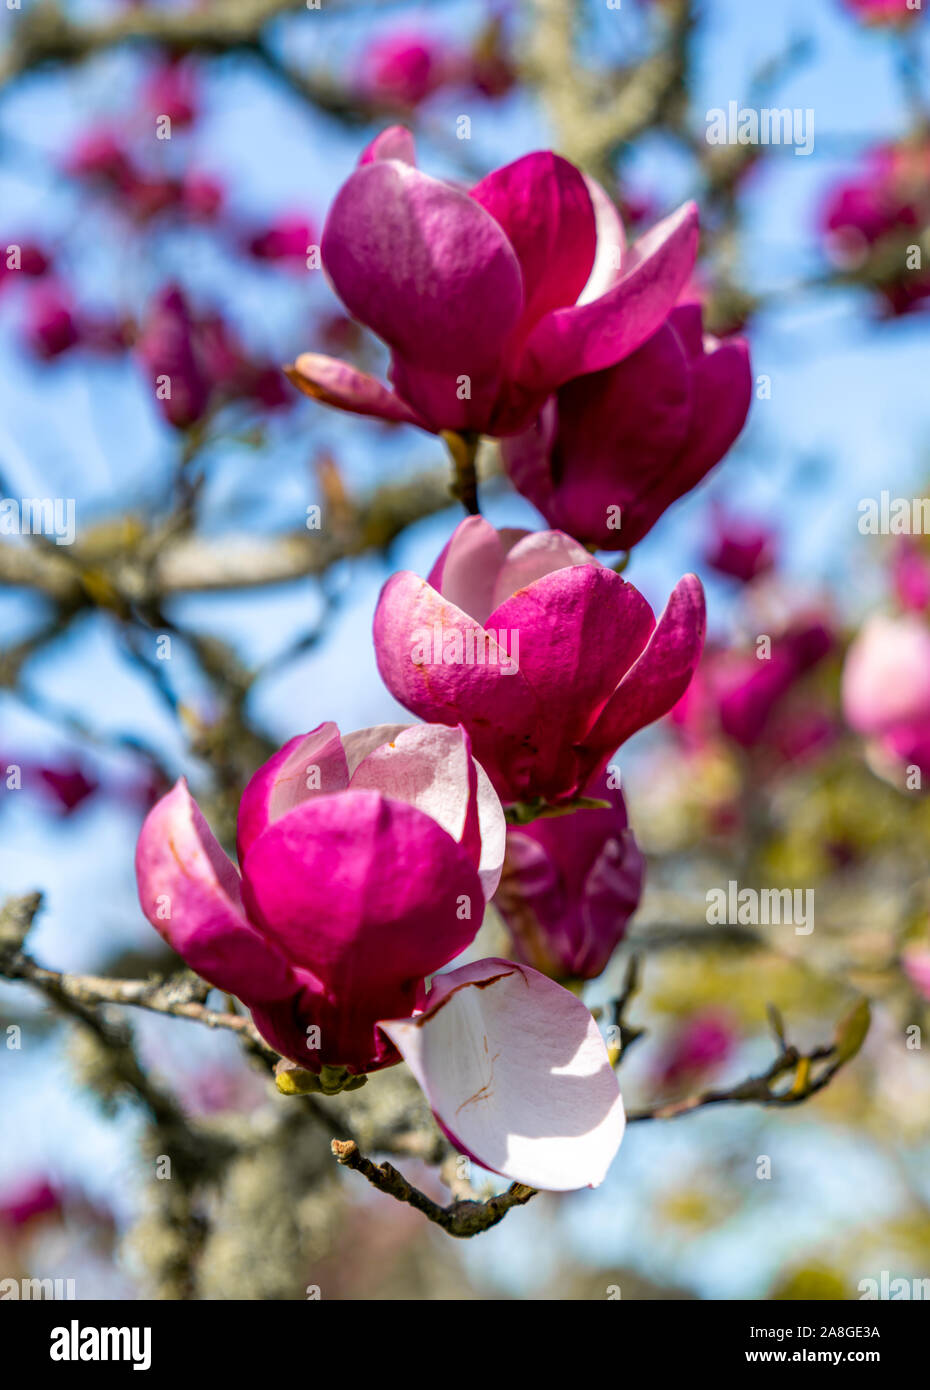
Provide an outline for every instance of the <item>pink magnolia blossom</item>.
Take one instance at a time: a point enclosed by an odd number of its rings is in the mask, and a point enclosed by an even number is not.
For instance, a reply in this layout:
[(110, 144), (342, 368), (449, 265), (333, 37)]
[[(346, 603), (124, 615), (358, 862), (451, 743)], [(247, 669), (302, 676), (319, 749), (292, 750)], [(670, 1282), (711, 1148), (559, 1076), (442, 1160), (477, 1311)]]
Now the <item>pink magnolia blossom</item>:
[(292, 740), (253, 776), (241, 800), (238, 821), (239, 873), (226, 857), (182, 781), (150, 811), (140, 835), (135, 864), (144, 914), (188, 964), (211, 983), (240, 997), (270, 1045), (311, 1072), (334, 1066), (352, 1077), (407, 1059), (449, 1138), (484, 1166), (536, 1187), (569, 1188), (599, 1183), (619, 1144), (624, 1122), (619, 1089), (595, 1023), (580, 1001), (531, 969), (502, 959), (471, 964), (424, 983), (472, 942), (500, 877), (506, 825), (499, 802), (460, 728), (380, 726), (344, 737), (331, 722)]
[(454, 74), (458, 66), (453, 53), (435, 39), (416, 33), (397, 32), (375, 38), (362, 53), (358, 86), (367, 100), (398, 110), (413, 110), (430, 96)]
[(824, 623), (816, 619), (800, 619), (773, 640), (770, 654), (765, 660), (749, 654), (729, 653), (715, 674), (716, 699), (720, 725), (725, 735), (744, 748), (756, 747), (772, 730), (772, 716), (799, 680), (823, 659), (832, 646), (832, 635)]
[(316, 230), (304, 214), (295, 213), (281, 215), (262, 230), (254, 232), (247, 241), (247, 250), (256, 259), (274, 263), (289, 264), (302, 270), (307, 268), (308, 248), (318, 241)]
[(896, 598), (903, 610), (914, 612), (925, 612), (930, 606), (930, 559), (922, 546), (911, 536), (896, 536), (891, 561), (891, 575)]
[(155, 117), (167, 116), (173, 125), (182, 128), (189, 126), (194, 122), (198, 113), (198, 76), (193, 64), (175, 59), (170, 59), (158, 64), (146, 81), (144, 93), (146, 104)]
[(324, 267), (348, 311), (382, 338), (391, 349), (390, 388), (354, 367), (316, 353), (303, 354), (290, 370), (291, 379), (306, 393), (336, 407), (434, 431), (453, 430), (505, 435), (526, 429), (552, 391), (575, 377), (609, 368), (641, 346), (663, 324), (692, 268), (697, 246), (697, 209), (687, 204), (625, 251), (621, 219), (605, 193), (565, 160), (549, 152), (532, 153), (488, 175), (470, 191), (423, 174), (415, 167), (412, 136), (395, 126), (377, 137), (336, 197), (325, 224), (321, 243)]
[(674, 308), (667, 321), (634, 353), (606, 369), (568, 381), (547, 404), (536, 423), (522, 435), (504, 442), (503, 458), (512, 483), (537, 507), (548, 523), (604, 550), (628, 549), (639, 542), (671, 504), (694, 487), (725, 454), (742, 429), (750, 404), (751, 382), (748, 348), (743, 339), (721, 341), (702, 333), (700, 305), (686, 304)]
[(846, 9), (867, 24), (904, 24), (914, 19), (921, 13), (920, 0), (915, 8), (913, 1), (909, 4), (907, 0), (843, 0)]
[(855, 272), (868, 258), (873, 249), (879, 254), (885, 247), (898, 248), (893, 256), (883, 256), (892, 269), (883, 268), (876, 286), (890, 314), (899, 315), (911, 312), (930, 294), (930, 272), (925, 268), (909, 268), (904, 257), (905, 246), (918, 241), (921, 227), (925, 224), (926, 191), (930, 172), (930, 143), (924, 138), (880, 146), (868, 151), (860, 172), (840, 184), (828, 195), (821, 217), (830, 256), (841, 268)]
[(715, 1010), (705, 1010), (680, 1023), (668, 1040), (658, 1064), (658, 1078), (664, 1086), (675, 1086), (688, 1082), (716, 1067), (728, 1059), (734, 1049), (735, 1037), (732, 1021), (725, 1015)]
[(623, 796), (605, 775), (586, 790), (588, 795), (609, 802), (608, 809), (582, 809), (565, 816), (538, 819), (526, 826), (508, 826), (503, 876), (494, 901), (511, 934), (517, 957), (553, 978), (570, 981), (600, 976), (624, 934), (641, 897), (645, 864), (628, 823)]
[(461, 522), (425, 581), (411, 572), (396, 573), (384, 587), (375, 613), (374, 632), (378, 667), (387, 686), (402, 704), (428, 721), (467, 728), (476, 754), (505, 802), (541, 798), (554, 802), (576, 798), (625, 739), (667, 712), (686, 689), (703, 647), (705, 620), (703, 590), (696, 576), (685, 576), (676, 587), (659, 623), (638, 591), (562, 532), (497, 531), (479, 516)]
[[(292, 740), (254, 775), (240, 803), (237, 841), (242, 880), (220, 851), (182, 781), (154, 807), (142, 830), (136, 857), (141, 901), (149, 920), (194, 969), (219, 987), (235, 992), (252, 1010), (258, 1028), (275, 1048), (312, 1071), (334, 1064), (362, 1073), (398, 1060), (376, 1027), (379, 1018), (421, 1007), (425, 977), (447, 963), (471, 942), (480, 924), (482, 895), (480, 812), (488, 822), (485, 850), (488, 894), (496, 887), (503, 850), (503, 819), (496, 797), (473, 763), (462, 731), (384, 726), (341, 738), (334, 724), (325, 724)], [(319, 1047), (309, 1048), (307, 1024), (321, 1027)]]
[(44, 283), (31, 292), (26, 305), (25, 324), (25, 335), (27, 344), (36, 357), (44, 361), (54, 360), (78, 345), (82, 338), (80, 323), (73, 301), (65, 289), (56, 285)]
[(21, 1230), (40, 1218), (60, 1216), (62, 1208), (61, 1194), (46, 1177), (37, 1177), (27, 1180), (17, 1187), (0, 1194), (0, 1229), (4, 1226)]
[(99, 780), (74, 761), (59, 766), (43, 765), (36, 769), (39, 778), (47, 794), (63, 815), (70, 815), (96, 793), (100, 790), (101, 784)]
[(81, 134), (65, 157), (64, 170), (69, 174), (125, 193), (137, 177), (133, 162), (121, 136), (108, 126), (91, 127)]
[(876, 749), (897, 764), (913, 764), (930, 775), (930, 627), (914, 612), (895, 617), (878, 614), (868, 619), (849, 648), (843, 670), (842, 687), (843, 712), (850, 728), (872, 740)]
[(915, 987), (926, 999), (930, 1001), (930, 948), (914, 946), (904, 951), (901, 957), (905, 972)]
[(203, 418), (211, 406), (233, 400), (249, 400), (268, 410), (290, 408), (294, 398), (280, 369), (268, 360), (251, 356), (225, 318), (217, 312), (194, 312), (181, 288), (169, 284), (153, 299), (136, 345), (136, 355), (152, 387), (161, 386), (155, 400), (170, 425), (184, 430)]
[(784, 758), (802, 757), (822, 747), (833, 736), (834, 720), (808, 698), (796, 698), (799, 681), (826, 656), (834, 643), (831, 631), (823, 617), (813, 613), (796, 617), (783, 631), (773, 637), (769, 656), (760, 656), (754, 651), (709, 645), (692, 682), (671, 713), (671, 721), (688, 747), (697, 751), (722, 736), (745, 749), (777, 748)]
[(158, 406), (169, 423), (179, 429), (187, 429), (203, 417), (208, 407), (210, 390), (209, 381), (194, 346), (194, 319), (183, 293), (177, 285), (169, 285), (159, 292), (150, 307), (136, 346), (136, 352), (154, 393), (158, 385), (161, 389), (156, 398)]
[(194, 324), (194, 347), (210, 387), (211, 395), (225, 399), (249, 399), (268, 410), (287, 409), (293, 405), (294, 397), (280, 368), (270, 360), (251, 356), (227, 320), (218, 311), (200, 314)]
[(187, 171), (182, 178), (179, 189), (180, 208), (190, 219), (198, 221), (211, 221), (221, 210), (226, 198), (225, 186), (219, 179), (209, 174), (197, 171)]
[(768, 525), (729, 514), (717, 509), (713, 515), (713, 535), (705, 554), (706, 564), (716, 572), (746, 584), (774, 567), (776, 556), (775, 534)]
[(9, 237), (0, 240), (0, 290), (5, 283), (15, 282), (20, 275), (28, 279), (41, 278), (51, 269), (52, 261), (50, 254), (34, 241)]

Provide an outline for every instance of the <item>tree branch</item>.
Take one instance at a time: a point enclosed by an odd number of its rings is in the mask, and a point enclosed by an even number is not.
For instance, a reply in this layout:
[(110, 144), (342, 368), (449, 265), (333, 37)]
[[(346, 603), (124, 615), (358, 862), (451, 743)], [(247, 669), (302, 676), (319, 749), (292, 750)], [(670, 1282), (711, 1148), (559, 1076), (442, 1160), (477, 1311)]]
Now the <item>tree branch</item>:
[(334, 1140), (331, 1145), (334, 1156), (341, 1165), (360, 1173), (378, 1190), (413, 1207), (452, 1236), (458, 1238), (469, 1238), (497, 1225), (513, 1207), (525, 1205), (535, 1194), (537, 1190), (515, 1182), (503, 1193), (484, 1201), (458, 1200), (445, 1207), (439, 1205), (413, 1185), (389, 1163), (375, 1164), (361, 1154), (355, 1142)]

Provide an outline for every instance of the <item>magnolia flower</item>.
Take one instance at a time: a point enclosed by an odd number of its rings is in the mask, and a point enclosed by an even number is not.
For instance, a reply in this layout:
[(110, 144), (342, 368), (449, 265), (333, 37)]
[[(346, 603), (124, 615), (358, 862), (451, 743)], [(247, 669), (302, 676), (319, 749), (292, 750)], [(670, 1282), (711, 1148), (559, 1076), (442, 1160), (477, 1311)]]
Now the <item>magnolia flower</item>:
[(470, 191), (423, 174), (415, 167), (412, 135), (395, 126), (376, 138), (334, 200), (322, 236), (322, 259), (332, 283), (351, 315), (377, 333), (391, 347), (390, 389), (356, 368), (316, 353), (303, 354), (288, 373), (299, 388), (332, 406), (438, 432), (446, 430), (508, 434), (527, 428), (551, 392), (576, 376), (609, 368), (639, 348), (664, 322), (691, 270), (697, 247), (697, 212), (692, 204), (684, 206), (625, 251), (620, 217), (605, 193), (565, 160), (549, 152), (532, 153), (488, 175)]
[(14, 235), (0, 239), (0, 246), (6, 249), (0, 252), (0, 289), (20, 275), (26, 278), (39, 278), (48, 273), (52, 265), (51, 255), (34, 241), (17, 239)]
[(912, 0), (872, 0), (843, 0), (846, 8), (865, 23), (878, 25), (887, 24), (904, 24), (916, 18), (921, 12), (919, 4), (915, 7)]
[(216, 176), (196, 170), (187, 170), (182, 177), (178, 190), (180, 210), (194, 221), (211, 221), (221, 210), (226, 198), (226, 187)]
[(191, 63), (171, 58), (166, 61), (159, 62), (149, 75), (144, 85), (144, 99), (149, 110), (157, 117), (167, 117), (173, 126), (181, 128), (189, 126), (194, 122), (198, 113), (198, 72)]
[(634, 733), (669, 711), (687, 687), (702, 650), (705, 624), (703, 589), (693, 574), (680, 580), (659, 623), (640, 593), (563, 532), (497, 531), (479, 516), (460, 522), (426, 581), (408, 571), (395, 574), (383, 588), (374, 618), (375, 653), (383, 680), (400, 703), (431, 722), (465, 727), (476, 755), (504, 801), (573, 800), (602, 769), (618, 746)]
[(672, 721), (690, 747), (700, 748), (720, 734), (746, 749), (774, 743), (787, 755), (793, 747), (800, 754), (806, 745), (813, 747), (829, 736), (830, 723), (825, 727), (816, 707), (804, 700), (789, 712), (784, 704), (804, 675), (824, 658), (832, 646), (833, 637), (825, 622), (814, 614), (796, 618), (784, 631), (774, 637), (768, 655), (732, 648), (708, 648), (689, 688), (672, 711)]
[(269, 410), (289, 407), (293, 399), (282, 372), (271, 362), (252, 357), (220, 312), (194, 314), (181, 288), (170, 284), (158, 293), (149, 309), (136, 346), (136, 354), (156, 394), (157, 403), (168, 422), (176, 428), (185, 430), (203, 418), (211, 406), (223, 401), (248, 399)]
[(26, 1179), (20, 1186), (0, 1194), (0, 1227), (23, 1228), (42, 1217), (59, 1217), (62, 1209), (61, 1193), (44, 1176)]
[(890, 315), (906, 314), (920, 306), (930, 293), (930, 274), (917, 257), (916, 266), (904, 250), (919, 241), (921, 227), (925, 224), (924, 205), (930, 169), (930, 142), (921, 137), (867, 150), (860, 171), (834, 188), (825, 202), (821, 218), (829, 256), (844, 270), (854, 272), (865, 266)]
[(684, 1082), (693, 1082), (696, 1077), (722, 1064), (733, 1052), (736, 1040), (733, 1022), (726, 1014), (713, 1010), (706, 1010), (680, 1022), (667, 1040), (657, 1064), (657, 1078), (663, 1086), (676, 1086)]
[(157, 397), (159, 407), (169, 423), (179, 429), (188, 428), (202, 418), (208, 407), (210, 390), (209, 383), (194, 348), (194, 320), (184, 295), (177, 286), (169, 285), (156, 296), (146, 316), (136, 348), (138, 358), (149, 377), (152, 388), (160, 387)]
[(36, 770), (41, 783), (53, 802), (63, 815), (70, 815), (101, 788), (100, 781), (74, 761), (60, 766), (48, 765), (39, 765)]
[(36, 357), (48, 361), (58, 357), (76, 347), (82, 340), (81, 328), (74, 304), (68, 292), (55, 284), (43, 283), (32, 291), (26, 303), (24, 331), (27, 344)]
[(425, 981), (472, 942), (500, 876), (506, 830), (501, 807), (461, 728), (382, 726), (342, 737), (329, 722), (287, 744), (251, 779), (240, 802), (237, 841), (241, 875), (224, 854), (182, 781), (150, 811), (140, 835), (135, 864), (144, 914), (186, 962), (209, 982), (240, 997), (269, 1044), (334, 1089), (406, 1058), (450, 1141), (488, 1168), (527, 1185), (566, 1189), (600, 1182), (621, 1140), (624, 1120), (619, 1090), (595, 1022), (578, 999), (527, 967), (495, 958)]
[(774, 568), (776, 556), (775, 533), (765, 524), (734, 516), (717, 509), (713, 515), (713, 535), (705, 553), (705, 562), (716, 572), (745, 584)]
[(375, 38), (365, 49), (361, 58), (358, 85), (361, 94), (370, 101), (398, 110), (415, 108), (435, 92), (450, 76), (454, 76), (458, 65), (454, 54), (429, 36), (397, 32)]
[(878, 614), (868, 619), (849, 648), (843, 670), (842, 685), (843, 712), (850, 727), (872, 741), (873, 751), (897, 764), (913, 764), (923, 772), (930, 772), (930, 627), (914, 612), (895, 617)]
[(890, 564), (892, 581), (896, 598), (902, 609), (914, 612), (925, 612), (930, 606), (930, 558), (923, 547), (910, 536), (901, 535), (896, 537)]
[(801, 678), (824, 658), (832, 646), (832, 634), (822, 621), (815, 618), (801, 618), (773, 640), (770, 655), (763, 659), (745, 652), (733, 652), (725, 654), (712, 678), (721, 729), (725, 735), (744, 748), (750, 748), (760, 743), (771, 731), (772, 716)]
[(926, 999), (930, 1001), (930, 948), (914, 946), (906, 949), (902, 954), (901, 960), (906, 974), (915, 987)]
[(305, 214), (299, 213), (281, 214), (261, 231), (254, 232), (247, 240), (246, 247), (250, 255), (259, 260), (288, 265), (306, 271), (309, 249), (316, 241), (316, 231)]
[(80, 135), (65, 157), (64, 171), (74, 177), (85, 179), (120, 192), (128, 192), (136, 178), (136, 172), (123, 138), (108, 126), (90, 127)]
[(539, 819), (525, 826), (509, 826), (503, 873), (494, 902), (509, 929), (518, 958), (558, 980), (580, 980), (599, 976), (626, 932), (628, 921), (638, 906), (646, 867), (628, 823), (623, 796), (606, 775), (588, 788), (588, 795), (609, 802), (607, 809), (582, 809), (565, 816)]
[(667, 320), (638, 350), (606, 369), (572, 379), (560, 388), (528, 431), (503, 443), (503, 459), (512, 482), (540, 511), (548, 523), (604, 550), (628, 549), (640, 541), (673, 502), (696, 486), (726, 453), (743, 427), (752, 395), (748, 345), (741, 339), (720, 340), (702, 333), (702, 312), (697, 303), (676, 306)]

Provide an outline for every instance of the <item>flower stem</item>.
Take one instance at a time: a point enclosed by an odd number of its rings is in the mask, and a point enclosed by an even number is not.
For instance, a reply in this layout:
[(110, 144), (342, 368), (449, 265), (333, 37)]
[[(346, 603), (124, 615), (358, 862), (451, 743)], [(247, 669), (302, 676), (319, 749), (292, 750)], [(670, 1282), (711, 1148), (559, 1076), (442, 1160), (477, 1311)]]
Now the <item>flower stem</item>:
[(479, 515), (480, 511), (475, 463), (480, 436), (477, 432), (459, 432), (447, 430), (441, 432), (441, 437), (445, 443), (453, 462), (453, 479), (450, 489), (453, 496), (462, 502), (468, 515)]

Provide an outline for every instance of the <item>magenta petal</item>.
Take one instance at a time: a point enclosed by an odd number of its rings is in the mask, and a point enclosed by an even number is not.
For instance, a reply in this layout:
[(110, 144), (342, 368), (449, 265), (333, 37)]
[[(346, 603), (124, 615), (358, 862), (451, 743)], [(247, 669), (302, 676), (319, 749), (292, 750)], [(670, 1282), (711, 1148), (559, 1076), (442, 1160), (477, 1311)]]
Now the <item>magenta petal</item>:
[(586, 176), (585, 180), (595, 213), (596, 229), (596, 244), (595, 257), (590, 276), (577, 300), (582, 305), (598, 299), (620, 279), (626, 244), (623, 222), (618, 209), (603, 187), (593, 178)]
[(551, 743), (553, 754), (582, 739), (630, 666), (637, 660), (653, 631), (654, 617), (648, 604), (635, 588), (598, 563), (561, 569), (516, 592), (491, 614), (487, 624), (491, 629), (520, 630), (520, 674), (533, 690), (544, 713), (543, 723), (533, 728), (534, 741), (542, 748)]
[(618, 1083), (609, 1063), (605, 1044), (589, 1011), (577, 997), (529, 967), (500, 959), (487, 959), (435, 978), (424, 1013), (411, 1018), (382, 1021), (380, 1025), (406, 1060), (452, 1144), (484, 1167), (530, 1187), (561, 1192), (601, 1183), (622, 1141), (625, 1119)]
[(363, 166), (378, 160), (395, 159), (412, 166), (416, 166), (415, 142), (412, 132), (404, 126), (394, 125), (383, 130), (365, 149), (359, 159), (359, 165)]
[(518, 591), (555, 572), (575, 567), (589, 567), (600, 568), (599, 563), (581, 544), (562, 531), (550, 530), (520, 536), (509, 549), (495, 581), (492, 596), (492, 612)]
[(240, 863), (253, 842), (269, 825), (301, 802), (313, 796), (345, 790), (349, 783), (349, 770), (338, 728), (334, 722), (325, 722), (309, 733), (294, 737), (254, 774), (244, 790), (240, 803), (237, 827), (237, 846)]
[(524, 287), (524, 309), (520, 332), (527, 332), (546, 312), (575, 302), (589, 278), (594, 261), (596, 241), (595, 215), (585, 178), (570, 162), (550, 152), (535, 152), (492, 172), (471, 190), (471, 196), (496, 218), (504, 229), (520, 263)]
[(360, 763), (365, 759), (377, 748), (384, 744), (392, 743), (399, 735), (412, 726), (408, 724), (381, 724), (346, 734), (341, 741), (345, 752), (350, 781)]
[(433, 818), (466, 851), (479, 872), (486, 900), (493, 896), (499, 882), (505, 848), (506, 824), (500, 802), (486, 775), (471, 756), (471, 743), (463, 729), (438, 725), (409, 726), (392, 741), (373, 750), (355, 770), (350, 785), (352, 790), (373, 790), (413, 805)]
[(883, 735), (912, 724), (925, 728), (930, 720), (930, 630), (919, 615), (911, 613), (896, 617), (878, 613), (869, 617), (849, 647), (842, 674), (842, 704), (846, 722), (857, 732), (868, 735)]
[[(559, 419), (557, 396), (549, 397), (536, 419), (522, 432), (502, 440), (500, 446), (501, 458), (508, 476), (514, 487), (533, 504), (550, 525), (557, 525), (571, 532), (578, 529), (569, 521), (563, 520), (557, 501), (557, 491), (551, 464), (558, 433)], [(584, 500), (586, 515), (591, 510), (587, 495)]]
[[(455, 726), (462, 722), (470, 731), (475, 755), (500, 793), (508, 781), (503, 768), (512, 762), (532, 762), (537, 729), (544, 725), (544, 711), (520, 671), (492, 635), (486, 641), (481, 624), (439, 594), (429, 583), (408, 571), (394, 574), (384, 586), (375, 612), (374, 637), (378, 670), (391, 693), (407, 708), (429, 722)], [(487, 647), (488, 660), (480, 664), (464, 663), (459, 654), (469, 648)]]
[[(708, 336), (699, 354), (690, 361), (692, 405), (687, 436), (679, 453), (665, 468), (655, 470), (655, 479), (639, 479), (641, 486), (617, 533), (617, 540), (628, 548), (639, 541), (672, 503), (695, 487), (724, 456), (741, 431), (750, 407), (752, 384), (748, 345), (743, 339), (721, 341)], [(672, 317), (676, 336), (689, 331), (688, 320), (677, 309)], [(633, 361), (648, 349), (655, 338), (628, 361)], [(616, 370), (619, 375), (628, 366), (625, 361)]]
[(585, 741), (586, 748), (602, 750), (606, 757), (635, 732), (667, 713), (687, 689), (703, 649), (706, 624), (704, 593), (699, 579), (692, 574), (683, 577), (672, 592), (665, 610), (643, 651), (624, 677)]
[(639, 903), (644, 879), (644, 861), (629, 827), (622, 795), (604, 774), (584, 788), (588, 796), (607, 801), (606, 809), (584, 809), (556, 818), (541, 818), (524, 827), (508, 827), (505, 866), (495, 904), (510, 931), (516, 958), (558, 980), (593, 978), (602, 972), (625, 933), (629, 919)]
[(425, 429), (430, 428), (416, 412), (389, 389), (373, 377), (344, 362), (316, 353), (302, 353), (287, 371), (288, 379), (305, 394), (325, 404), (356, 414), (378, 418), (391, 422), (413, 424)]
[[(630, 548), (640, 537), (638, 526), (642, 497), (663, 488), (675, 495), (678, 456), (687, 440), (693, 415), (694, 394), (689, 366), (678, 335), (666, 323), (635, 352), (612, 368), (570, 381), (558, 393), (558, 438), (549, 468), (559, 479), (547, 511), (552, 521), (568, 531), (609, 548)], [(511, 443), (506, 441), (502, 454), (509, 471)], [(516, 451), (517, 469), (526, 468), (526, 458)], [(619, 528), (608, 523), (619, 507)]]
[(459, 523), (434, 565), (428, 577), (429, 584), (446, 599), (479, 622), (484, 622), (495, 604), (493, 596), (497, 577), (509, 549), (528, 533), (516, 530), (498, 531), (481, 516), (472, 516)]
[(675, 331), (689, 360), (698, 360), (703, 354), (705, 337), (703, 327), (703, 308), (701, 302), (694, 300), (686, 300), (677, 304), (669, 316), (668, 323)]
[(254, 842), (243, 863), (243, 896), (249, 913), (295, 964), (305, 966), (339, 998), (374, 1004), (405, 982), (411, 986), (449, 961), (470, 943), (482, 922), (484, 899), (478, 875), (467, 854), (432, 818), (416, 808), (373, 791), (353, 791), (303, 802), (273, 824)]
[(697, 484), (726, 453), (742, 430), (750, 407), (752, 392), (752, 379), (748, 344), (741, 337), (722, 340), (708, 337), (703, 355), (692, 364), (694, 406), (687, 444), (676, 467), (677, 475), (676, 497)]
[(541, 319), (527, 340), (516, 376), (527, 388), (552, 389), (577, 376), (611, 367), (641, 346), (658, 329), (669, 314), (694, 265), (698, 240), (697, 208), (688, 203), (644, 235), (627, 255), (618, 282), (596, 301), (554, 310)]
[(242, 912), (239, 875), (215, 839), (183, 779), (151, 809), (143, 825), (136, 850), (136, 874), (141, 908), (147, 919), (192, 969), (218, 988), (234, 993), (246, 1003), (284, 998), (296, 989), (293, 975), (285, 957), (248, 922)]
[[(331, 209), (322, 238), (323, 263), (349, 311), (383, 338), (395, 352), (391, 376), (398, 390), (434, 428), (460, 428), (479, 424), (492, 408), (499, 386), (504, 347), (521, 316), (523, 305), (522, 279), (516, 257), (499, 223), (466, 193), (395, 160), (376, 161), (357, 170), (340, 190)], [(471, 399), (462, 399), (460, 382), (467, 376)]]
[(253, 1022), (265, 1039), (278, 1053), (317, 1073), (323, 1065), (345, 1066), (357, 1074), (370, 1072), (398, 1062), (400, 1058), (390, 1041), (379, 1029), (377, 1021), (390, 1000), (395, 1006), (416, 1008), (425, 991), (419, 982), (386, 982), (376, 1001), (355, 991), (347, 995), (337, 995), (305, 969), (295, 971), (298, 987), (293, 996), (252, 1009)]

